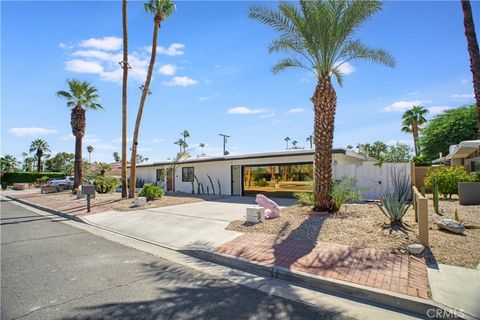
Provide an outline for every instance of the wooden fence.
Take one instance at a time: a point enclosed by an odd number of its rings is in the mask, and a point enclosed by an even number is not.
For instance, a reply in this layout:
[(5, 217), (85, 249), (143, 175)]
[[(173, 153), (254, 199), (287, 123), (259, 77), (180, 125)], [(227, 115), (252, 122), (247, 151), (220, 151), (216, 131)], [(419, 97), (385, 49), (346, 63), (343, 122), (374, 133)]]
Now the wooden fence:
[(422, 245), (429, 248), (428, 219), (428, 199), (422, 195), (419, 191), (417, 187), (413, 186), (412, 188), (413, 200), (413, 205), (415, 212), (415, 219), (418, 223), (419, 233), (418, 231), (419, 236), (419, 240)]

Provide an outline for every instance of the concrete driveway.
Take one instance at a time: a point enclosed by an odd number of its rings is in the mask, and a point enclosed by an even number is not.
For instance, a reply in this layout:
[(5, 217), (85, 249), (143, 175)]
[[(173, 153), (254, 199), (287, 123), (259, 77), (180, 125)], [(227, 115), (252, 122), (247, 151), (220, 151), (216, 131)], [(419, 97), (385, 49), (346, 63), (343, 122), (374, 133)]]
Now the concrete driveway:
[(110, 211), (82, 217), (89, 222), (111, 230), (161, 244), (176, 249), (190, 249), (195, 248), (212, 249), (241, 235), (242, 233), (225, 230), (230, 221), (243, 219), (247, 207), (252, 205), (253, 199), (241, 200), (247, 203), (241, 203), (235, 196), (230, 199), (223, 199), (219, 201), (212, 201), (198, 202), (174, 206), (124, 212)]

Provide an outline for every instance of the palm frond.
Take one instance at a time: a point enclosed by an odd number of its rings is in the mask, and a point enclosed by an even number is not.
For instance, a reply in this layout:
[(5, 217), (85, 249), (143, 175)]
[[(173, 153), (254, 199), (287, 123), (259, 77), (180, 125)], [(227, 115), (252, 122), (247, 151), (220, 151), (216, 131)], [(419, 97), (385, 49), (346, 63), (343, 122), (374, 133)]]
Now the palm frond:
[(271, 70), (275, 74), (280, 72), (290, 67), (298, 67), (306, 69), (310, 71), (313, 71), (310, 68), (302, 64), (302, 62), (297, 59), (291, 58), (285, 58), (273, 66)]
[(389, 67), (394, 67), (396, 63), (392, 55), (382, 49), (373, 49), (368, 47), (362, 43), (358, 39), (347, 43), (343, 50), (341, 54), (342, 57), (345, 57), (345, 61), (360, 59), (367, 60), (383, 64)]

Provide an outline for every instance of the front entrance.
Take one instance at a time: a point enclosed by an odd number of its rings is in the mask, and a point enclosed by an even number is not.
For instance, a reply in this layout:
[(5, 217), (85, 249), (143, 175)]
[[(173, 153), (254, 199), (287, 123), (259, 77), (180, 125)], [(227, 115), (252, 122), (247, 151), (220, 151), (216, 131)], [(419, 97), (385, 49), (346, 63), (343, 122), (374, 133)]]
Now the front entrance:
[(241, 166), (237, 165), (231, 167), (231, 172), (232, 178), (231, 182), (232, 184), (231, 188), (233, 197), (234, 196), (241, 196), (242, 194), (242, 185), (241, 170)]
[(172, 168), (168, 168), (167, 171), (167, 178), (166, 187), (167, 191), (174, 191), (174, 170)]

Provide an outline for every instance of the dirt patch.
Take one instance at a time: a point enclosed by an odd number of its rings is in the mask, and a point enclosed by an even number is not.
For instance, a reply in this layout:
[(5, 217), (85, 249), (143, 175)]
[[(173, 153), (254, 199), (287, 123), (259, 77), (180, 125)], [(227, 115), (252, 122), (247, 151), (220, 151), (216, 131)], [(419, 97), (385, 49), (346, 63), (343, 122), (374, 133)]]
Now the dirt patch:
[[(209, 200), (214, 200), (221, 196), (203, 196), (180, 194), (173, 194), (165, 195), (161, 198), (153, 201), (149, 201), (146, 206), (138, 207), (134, 207), (134, 199), (122, 199), (120, 193), (108, 193), (106, 194), (96, 194), (95, 198), (91, 200), (91, 214), (113, 210), (120, 211), (128, 211), (170, 206)], [(75, 215), (81, 215), (86, 214), (86, 199), (79, 199), (69, 191), (51, 194), (42, 194), (38, 193), (18, 196), (18, 198), (51, 208)]]
[[(280, 218), (252, 225), (247, 224), (243, 221), (232, 221), (226, 229), (247, 233), (257, 233), (274, 234), (279, 236), (321, 241), (374, 249), (397, 253), (405, 253), (409, 244), (418, 243), (418, 226), (415, 221), (413, 208), (404, 216), (404, 227), (390, 227), (388, 218), (382, 213), (377, 204), (371, 203), (349, 204), (343, 206), (340, 212), (321, 217), (310, 217), (311, 208), (297, 205), (284, 208)], [(433, 204), (430, 200), (429, 217), (431, 229), (429, 233), (430, 238), (431, 252), (426, 251), (427, 260), (431, 263), (440, 263), (470, 268), (476, 268), (480, 260), (480, 229), (467, 229), (464, 236), (438, 230), (434, 222), (442, 218), (453, 218), (456, 207), (461, 219), (467, 223), (480, 225), (480, 206), (460, 206), (457, 200), (442, 200), (440, 205), (445, 215), (441, 217), (433, 212)]]

